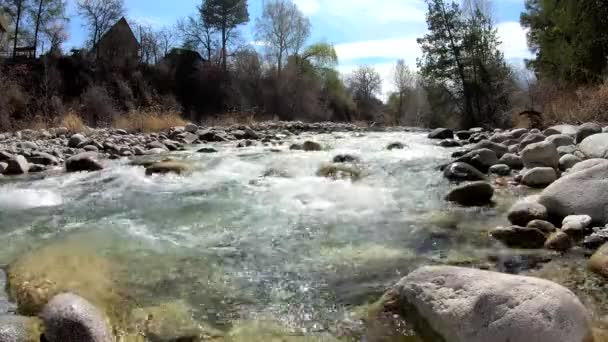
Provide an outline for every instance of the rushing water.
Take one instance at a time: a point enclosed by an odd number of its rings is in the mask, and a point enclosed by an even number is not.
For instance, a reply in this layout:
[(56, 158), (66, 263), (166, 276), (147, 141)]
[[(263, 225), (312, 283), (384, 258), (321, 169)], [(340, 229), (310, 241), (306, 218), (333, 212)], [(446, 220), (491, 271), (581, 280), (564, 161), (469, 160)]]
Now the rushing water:
[[(217, 145), (218, 154), (197, 154), (194, 146), (191, 151), (175, 153), (170, 157), (191, 162), (195, 171), (185, 176), (169, 175), (147, 177), (143, 167), (132, 166), (128, 160), (112, 161), (106, 169), (98, 173), (56, 174), (40, 179), (10, 179), (0, 184), (0, 265), (10, 263), (27, 253), (55, 243), (63, 253), (95, 253), (111, 263), (117, 271), (113, 276), (136, 306), (149, 306), (179, 300), (187, 302), (193, 309), (195, 318), (225, 330), (236, 320), (271, 319), (298, 333), (336, 331), (336, 325), (358, 307), (376, 300), (385, 289), (419, 264), (446, 263), (516, 271), (530, 260), (525, 254), (510, 258), (511, 253), (487, 237), (487, 229), (504, 222), (504, 210), (512, 200), (507, 190), (499, 191), (498, 203), (495, 208), (465, 209), (452, 207), (442, 200), (449, 187), (436, 168), (449, 160), (452, 150), (436, 147), (420, 133), (335, 133), (297, 137), (273, 149), (261, 146), (237, 149), (233, 143)], [(317, 169), (337, 155), (346, 153), (360, 157), (363, 176), (359, 181), (333, 180), (316, 176)], [(312, 138), (328, 148), (322, 152), (289, 151), (288, 145)], [(80, 257), (75, 272), (97, 272)], [(396, 141), (407, 143), (407, 149), (387, 151), (385, 146)]]

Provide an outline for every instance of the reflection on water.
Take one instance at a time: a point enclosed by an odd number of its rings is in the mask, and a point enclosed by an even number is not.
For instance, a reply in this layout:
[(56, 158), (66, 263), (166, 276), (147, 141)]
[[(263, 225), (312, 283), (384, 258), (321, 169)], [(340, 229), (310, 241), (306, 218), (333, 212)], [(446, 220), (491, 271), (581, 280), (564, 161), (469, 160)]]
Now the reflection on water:
[[(371, 133), (362, 137), (340, 134), (340, 140), (331, 134), (309, 137), (325, 145), (327, 150), (320, 152), (289, 151), (290, 141), (278, 147), (282, 152), (271, 152), (269, 146), (238, 149), (229, 144), (216, 146), (221, 153), (211, 155), (181, 152), (172, 157), (191, 162), (194, 171), (186, 176), (169, 175), (146, 177), (144, 168), (130, 165), (129, 161), (116, 161), (107, 169), (97, 173), (56, 175), (33, 181), (4, 182), (0, 187), (0, 265), (9, 264), (29, 252), (28, 260), (54, 260), (42, 246), (55, 245), (63, 253), (86, 251), (95, 257), (78, 259), (96, 261), (98, 257), (115, 266), (102, 284), (113, 284), (116, 295), (129, 304), (120, 309), (134, 308), (134, 318), (144, 310), (178, 312), (175, 317), (191, 315), (206, 331), (230, 331), (228, 340), (237, 341), (247, 335), (252, 342), (252, 331), (302, 341), (303, 335), (317, 334), (318, 340), (331, 341), (329, 334), (339, 335), (354, 312), (377, 299), (387, 287), (421, 264), (444, 263), (491, 268), (507, 260), (520, 266), (528, 259), (510, 260), (507, 252), (487, 237), (487, 229), (504, 222), (504, 213), (513, 195), (499, 195), (495, 208), (465, 209), (450, 207), (442, 199), (449, 185), (435, 168), (448, 160), (451, 151), (434, 146), (420, 133)], [(330, 179), (317, 176), (317, 170), (338, 154), (350, 154), (358, 157), (362, 178), (356, 181)], [(409, 149), (388, 151), (385, 147), (396, 140), (406, 143)], [(138, 319), (122, 324), (125, 331), (132, 330)], [(42, 263), (46, 267), (60, 267), (65, 259), (57, 258), (57, 265)], [(414, 338), (402, 336), (391, 341), (408, 341)], [(85, 264), (81, 272), (96, 272)], [(159, 329), (166, 333), (166, 326), (159, 323)], [(275, 322), (262, 327), (259, 322)], [(29, 271), (43, 272), (39, 267)]]

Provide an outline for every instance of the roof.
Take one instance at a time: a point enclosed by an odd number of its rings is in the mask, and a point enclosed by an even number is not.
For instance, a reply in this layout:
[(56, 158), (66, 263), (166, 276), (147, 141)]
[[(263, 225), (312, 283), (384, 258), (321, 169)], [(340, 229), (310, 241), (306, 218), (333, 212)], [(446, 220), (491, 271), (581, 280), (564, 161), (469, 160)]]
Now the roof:
[(7, 32), (9, 31), (9, 21), (5, 14), (1, 11), (0, 12), (0, 30)]
[(107, 38), (108, 36), (112, 35), (116, 31), (122, 26), (127, 29), (132, 36), (135, 41), (138, 45), (139, 46), (140, 44), (124, 16), (119, 21), (112, 26), (108, 31), (103, 34), (99, 41), (100, 42)]

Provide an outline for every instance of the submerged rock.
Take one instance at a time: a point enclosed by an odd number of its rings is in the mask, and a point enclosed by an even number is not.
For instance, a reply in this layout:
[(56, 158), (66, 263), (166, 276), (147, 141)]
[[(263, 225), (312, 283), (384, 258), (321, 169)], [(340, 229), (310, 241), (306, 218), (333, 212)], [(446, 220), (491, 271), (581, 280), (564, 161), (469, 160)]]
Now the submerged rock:
[(218, 153), (218, 150), (214, 148), (210, 147), (205, 147), (200, 149), (196, 152), (201, 153), (210, 154), (214, 153)]
[(99, 155), (95, 152), (84, 152), (79, 154), (78, 154), (71, 157), (66, 160), (66, 168), (67, 172), (93, 171), (103, 170), (103, 167), (97, 159)]
[(357, 157), (352, 155), (344, 154), (342, 155), (338, 155), (333, 158), (333, 162), (336, 163), (353, 163), (358, 162), (361, 160)]
[(427, 138), (432, 139), (442, 140), (445, 139), (452, 139), (454, 138), (454, 134), (452, 130), (444, 128), (438, 128), (429, 133)]
[(146, 168), (146, 175), (160, 174), (164, 174), (173, 173), (180, 175), (190, 171), (191, 168), (189, 164), (184, 162), (178, 161), (163, 161), (161, 162), (155, 163), (147, 167)]
[(334, 179), (349, 179), (353, 181), (359, 180), (362, 176), (362, 172), (358, 168), (351, 166), (340, 164), (329, 164), (321, 167), (317, 172), (317, 176), (329, 178)]
[(45, 306), (40, 316), (45, 324), (45, 329), (44, 336), (48, 342), (112, 342), (113, 340), (110, 329), (107, 322), (107, 318), (93, 305), (81, 297), (70, 293), (64, 293), (54, 297)]
[(543, 232), (535, 228), (515, 226), (511, 226), (509, 227), (497, 227), (490, 232), (490, 235), (497, 240), (509, 247), (516, 248), (535, 249), (543, 247), (547, 238)]
[(385, 305), (392, 308), (416, 326), (416, 330), (424, 341), (477, 342), (591, 342), (593, 334), (590, 319), (585, 308), (571, 291), (555, 283), (537, 278), (509, 275), (500, 273), (445, 266), (422, 267), (404, 278), (384, 297)]
[(0, 315), (0, 342), (40, 342), (41, 328), (39, 320), (35, 318), (9, 315)]
[(452, 181), (479, 181), (486, 180), (486, 176), (478, 170), (472, 166), (468, 164), (460, 162), (456, 162), (447, 166), (444, 170), (444, 177)]
[(302, 145), (302, 149), (305, 151), (322, 151), (322, 145), (316, 142), (310, 141), (305, 141)]
[(393, 142), (395, 143), (392, 143), (387, 146), (387, 150), (392, 151), (390, 150), (400, 149), (404, 149), (406, 147), (403, 143), (397, 142)]
[(452, 189), (446, 197), (446, 201), (454, 202), (464, 206), (475, 206), (491, 204), (494, 191), (493, 187), (488, 183), (482, 181), (478, 181), (462, 185)]

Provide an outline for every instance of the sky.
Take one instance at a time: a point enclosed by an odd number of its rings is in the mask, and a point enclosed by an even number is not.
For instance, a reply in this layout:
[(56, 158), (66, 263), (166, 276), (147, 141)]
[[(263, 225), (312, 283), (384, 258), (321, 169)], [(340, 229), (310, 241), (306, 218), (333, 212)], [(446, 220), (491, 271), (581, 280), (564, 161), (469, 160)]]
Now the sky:
[[(422, 36), (426, 31), (425, 15), (426, 5), (423, 0), (293, 0), (304, 14), (310, 18), (312, 26), (311, 36), (309, 42), (323, 41), (334, 44), (339, 58), (339, 70), (346, 75), (359, 65), (367, 64), (376, 68), (383, 78), (383, 94), (387, 94), (394, 89), (391, 80), (391, 71), (397, 59), (403, 58), (413, 69), (421, 53), (415, 39)], [(510, 63), (520, 64), (523, 59), (530, 57), (526, 42), (525, 32), (519, 24), (519, 17), (524, 8), (524, 0), (495, 0), (492, 5), (494, 17), (502, 44), (501, 48)], [(202, 0), (125, 0), (128, 17), (133, 20), (151, 25), (158, 28), (173, 25), (178, 19), (195, 13)], [(66, 45), (67, 49), (82, 46), (86, 37), (81, 20), (77, 15), (75, 7), (76, 0), (68, 0), (68, 14), (70, 18), (70, 39)], [(260, 16), (264, 0), (248, 0), (251, 22), (243, 27), (244, 38), (254, 42), (253, 31), (256, 18)]]

